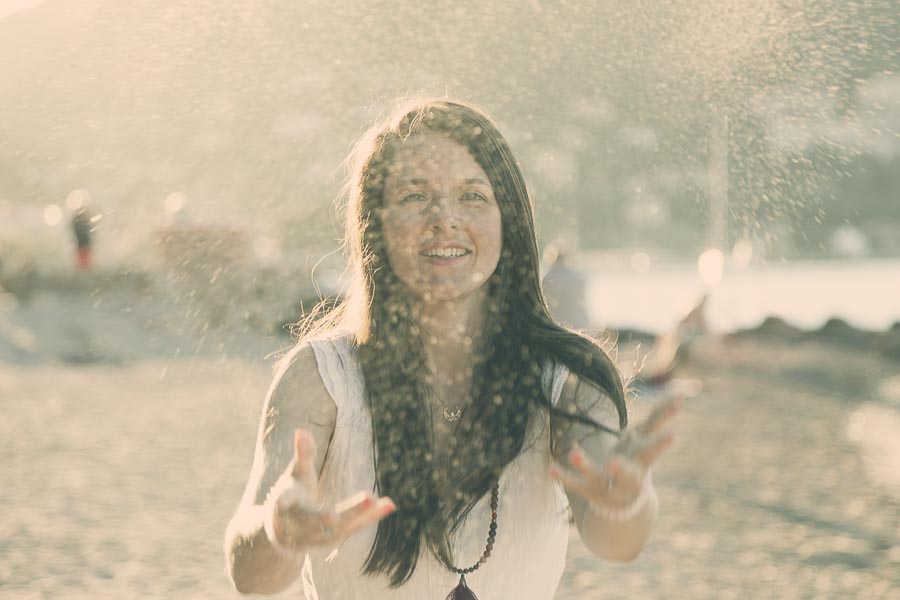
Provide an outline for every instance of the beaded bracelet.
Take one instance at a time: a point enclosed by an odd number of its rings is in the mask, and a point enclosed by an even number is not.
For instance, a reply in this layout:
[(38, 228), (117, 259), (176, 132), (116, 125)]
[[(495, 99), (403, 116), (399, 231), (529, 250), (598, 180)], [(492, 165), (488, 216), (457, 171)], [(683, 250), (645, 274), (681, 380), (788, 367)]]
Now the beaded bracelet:
[(652, 472), (648, 470), (644, 476), (639, 494), (630, 505), (620, 508), (614, 508), (603, 506), (592, 501), (587, 504), (593, 514), (607, 521), (620, 522), (629, 521), (642, 511), (649, 499), (652, 488)]

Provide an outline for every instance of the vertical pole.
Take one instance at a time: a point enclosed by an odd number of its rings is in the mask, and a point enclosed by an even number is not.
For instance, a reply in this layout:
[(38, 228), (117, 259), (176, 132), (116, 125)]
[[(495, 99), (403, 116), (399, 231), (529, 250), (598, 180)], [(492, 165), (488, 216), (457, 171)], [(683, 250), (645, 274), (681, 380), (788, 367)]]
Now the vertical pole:
[(726, 253), (728, 218), (728, 118), (725, 114), (715, 117), (710, 133), (708, 165), (708, 196), (709, 218), (707, 236), (707, 243), (709, 248), (716, 248)]

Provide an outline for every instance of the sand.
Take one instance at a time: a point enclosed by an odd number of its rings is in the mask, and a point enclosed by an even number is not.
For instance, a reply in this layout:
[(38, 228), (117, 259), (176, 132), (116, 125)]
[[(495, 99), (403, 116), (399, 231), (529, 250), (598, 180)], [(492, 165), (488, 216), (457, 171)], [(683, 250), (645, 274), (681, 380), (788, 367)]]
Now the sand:
[[(97, 287), (93, 284), (72, 290), (37, 290), (28, 300), (7, 301), (0, 310), (0, 455), (4, 456), (0, 508), (0, 598), (237, 598), (223, 572), (222, 534), (247, 478), (260, 405), (272, 373), (267, 354), (289, 343), (284, 337), (244, 324), (185, 328), (191, 316), (140, 299), (154, 296), (142, 285)], [(844, 336), (784, 335), (771, 331), (700, 339), (676, 374), (702, 380), (704, 391), (690, 400), (678, 427), (678, 443), (654, 472), (662, 507), (658, 530), (641, 556), (629, 565), (603, 563), (589, 555), (573, 533), (558, 599), (626, 598), (900, 598), (900, 362), (867, 341)], [(644, 412), (654, 399), (646, 394), (633, 401), (635, 416)], [(302, 597), (298, 587), (281, 597)]]

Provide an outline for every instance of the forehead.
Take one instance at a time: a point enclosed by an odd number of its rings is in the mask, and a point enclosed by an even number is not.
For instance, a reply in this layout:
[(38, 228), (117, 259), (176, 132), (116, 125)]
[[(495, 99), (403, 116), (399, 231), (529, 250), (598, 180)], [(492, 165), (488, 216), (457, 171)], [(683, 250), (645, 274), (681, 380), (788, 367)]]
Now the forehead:
[(443, 180), (452, 178), (459, 179), (481, 179), (487, 182), (487, 175), (465, 146), (443, 135), (428, 132), (414, 135), (400, 143), (388, 168), (388, 185), (399, 183), (407, 179)]

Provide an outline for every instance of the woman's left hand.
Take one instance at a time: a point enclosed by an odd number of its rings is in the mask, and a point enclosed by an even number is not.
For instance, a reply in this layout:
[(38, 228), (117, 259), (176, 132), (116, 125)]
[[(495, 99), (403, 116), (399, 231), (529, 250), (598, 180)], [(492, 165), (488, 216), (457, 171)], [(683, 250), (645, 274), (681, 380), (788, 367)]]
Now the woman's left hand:
[(625, 430), (602, 462), (590, 460), (579, 447), (571, 451), (568, 458), (572, 469), (567, 469), (554, 462), (550, 475), (559, 480), (569, 492), (573, 492), (597, 505), (613, 509), (628, 507), (637, 500), (649, 470), (660, 455), (673, 444), (674, 438), (670, 425), (684, 403), (684, 397), (676, 397), (665, 401), (655, 408), (644, 421)]

